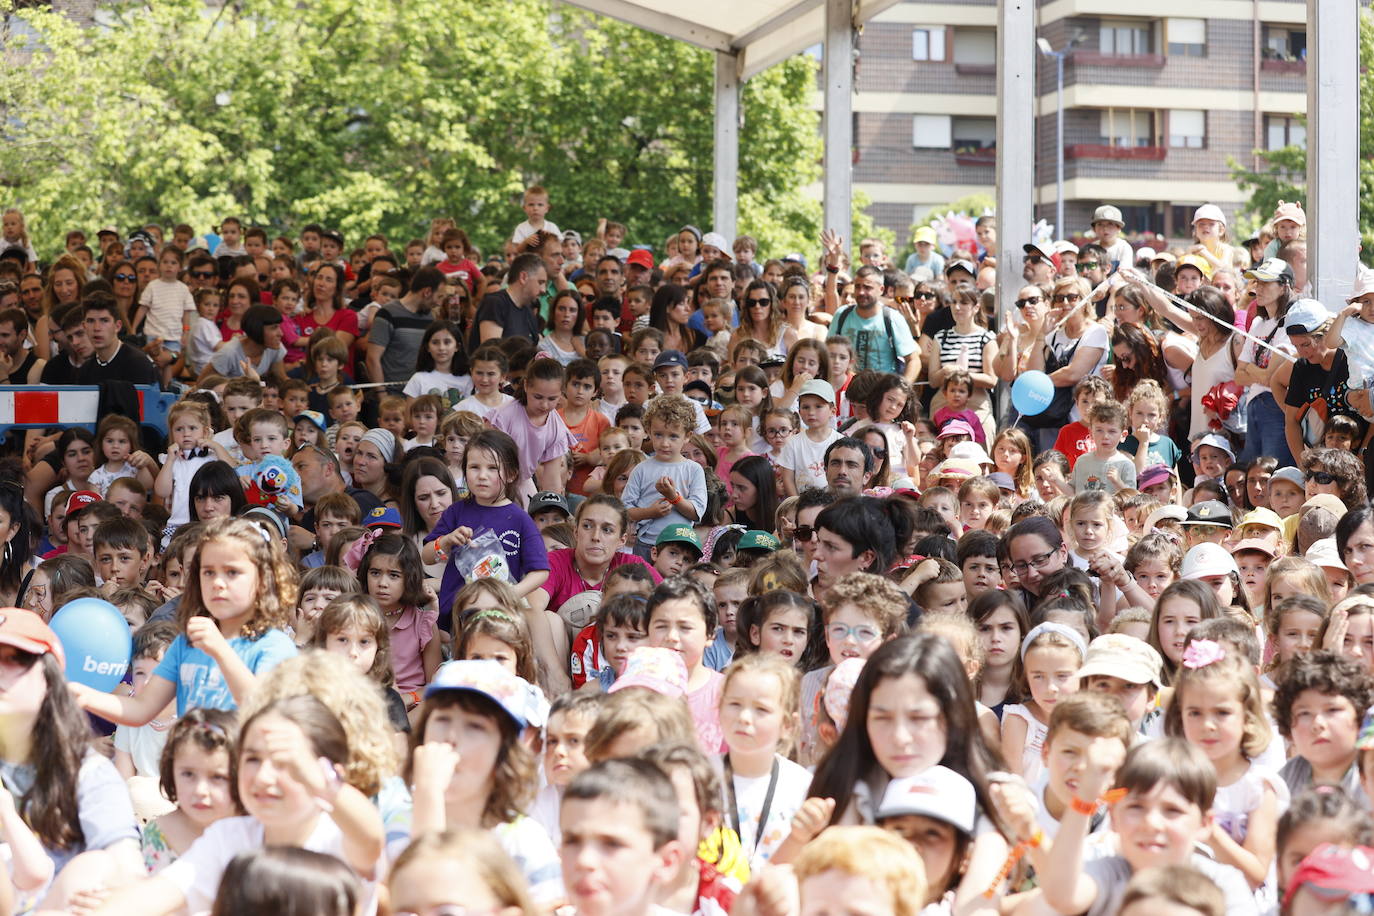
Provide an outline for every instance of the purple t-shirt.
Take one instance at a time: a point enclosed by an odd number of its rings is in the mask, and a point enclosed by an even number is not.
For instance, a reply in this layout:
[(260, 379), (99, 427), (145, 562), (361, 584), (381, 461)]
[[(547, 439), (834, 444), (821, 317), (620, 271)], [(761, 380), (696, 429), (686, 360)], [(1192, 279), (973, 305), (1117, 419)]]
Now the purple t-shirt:
[[(539, 530), (529, 514), (513, 503), (497, 507), (484, 507), (470, 497), (450, 505), (425, 540), (427, 544), (461, 527), (470, 527), (475, 536), (487, 530), (494, 531), (504, 547), (513, 582), (517, 582), (530, 572), (549, 569), (548, 556)], [(440, 605), (439, 626), (451, 631), (451, 615), (454, 598), (465, 582), (455, 563), (457, 551), (445, 566), (440, 588)]]
[(569, 453), (578, 443), (557, 411), (552, 411), (543, 427), (532, 426), (523, 406), (519, 401), (512, 401), (497, 409), (488, 418), (489, 425), (510, 435), (517, 445), (520, 458), (520, 479), (531, 479), (538, 465)]

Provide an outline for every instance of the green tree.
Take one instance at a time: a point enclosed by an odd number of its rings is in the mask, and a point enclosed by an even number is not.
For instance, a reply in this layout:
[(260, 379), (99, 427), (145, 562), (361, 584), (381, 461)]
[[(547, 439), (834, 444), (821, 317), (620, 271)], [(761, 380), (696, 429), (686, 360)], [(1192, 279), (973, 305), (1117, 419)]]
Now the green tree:
[[(1250, 169), (1233, 159), (1229, 163), (1233, 177), (1241, 188), (1249, 190), (1250, 196), (1244, 216), (1257, 228), (1269, 221), (1280, 200), (1304, 200), (1307, 160), (1305, 147), (1289, 146), (1278, 150), (1256, 150), (1266, 165), (1259, 169)], [(1374, 23), (1366, 16), (1360, 16), (1360, 147), (1364, 154), (1359, 160), (1359, 221), (1362, 240), (1362, 258), (1368, 262), (1374, 251), (1374, 154), (1374, 68)]]
[[(538, 0), (440, 0), (432, 4), (361, 4), (345, 0), (246, 0), (209, 8), (200, 0), (121, 0), (101, 7), (94, 28), (83, 28), (61, 14), (0, 0), (0, 112), (0, 184), (26, 212), (38, 244), (47, 252), (59, 247), (64, 229), (113, 222), (126, 226), (150, 219), (208, 229), (229, 213), (289, 232), (312, 220), (340, 228), (351, 241), (379, 229), (396, 243), (423, 233), (431, 216), (452, 214), (482, 248), (493, 251), (521, 219), (519, 193), (532, 181), (551, 188), (554, 222), (586, 230), (602, 216), (627, 223), (633, 239), (661, 247), (668, 233), (689, 222), (710, 229), (712, 160), (712, 58), (708, 53), (616, 22)], [(751, 79), (744, 88), (740, 159), (741, 230), (758, 234), (766, 252), (806, 241), (814, 249), (820, 211), (800, 197), (800, 188), (818, 176), (817, 115), (808, 108), (815, 63), (801, 55)]]

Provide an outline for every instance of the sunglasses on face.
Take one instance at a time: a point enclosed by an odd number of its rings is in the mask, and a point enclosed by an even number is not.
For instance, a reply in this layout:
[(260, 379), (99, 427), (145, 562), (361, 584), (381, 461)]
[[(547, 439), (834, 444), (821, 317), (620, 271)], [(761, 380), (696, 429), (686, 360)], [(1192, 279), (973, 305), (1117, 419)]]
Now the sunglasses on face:
[(1086, 270), (1093, 270), (1099, 268), (1099, 262), (1095, 261), (1086, 261), (1082, 262), (1078, 262), (1076, 266), (1077, 270), (1081, 271)]
[(1027, 255), (1024, 259), (1024, 264), (1036, 265), (1044, 263), (1044, 259), (1037, 255)]
[(1042, 297), (1038, 296), (1034, 296), (1030, 297), (1020, 298), (1015, 300), (1015, 304), (1018, 308), (1023, 309), (1028, 305), (1042, 301)]
[(1329, 485), (1336, 482), (1335, 476), (1326, 472), (1312, 472), (1307, 474), (1305, 479), (1309, 482), (1314, 482), (1320, 485)]
[(804, 542), (808, 542), (812, 540), (817, 530), (813, 526), (805, 525), (800, 525), (795, 528), (793, 536), (795, 541)]
[(1073, 293), (1066, 293), (1062, 294), (1055, 294), (1052, 298), (1053, 303), (1067, 303), (1080, 301), (1082, 298), (1081, 294)]
[(752, 307), (767, 306), (771, 306), (771, 300), (766, 298), (750, 298), (747, 303)]
[(914, 298), (924, 300), (936, 300), (936, 293), (932, 291), (919, 291), (914, 294)]
[(130, 274), (116, 273), (113, 278), (117, 282), (136, 282), (137, 278), (136, 275)]
[(215, 273), (212, 271), (192, 271), (191, 276), (198, 279), (210, 279), (215, 277)]

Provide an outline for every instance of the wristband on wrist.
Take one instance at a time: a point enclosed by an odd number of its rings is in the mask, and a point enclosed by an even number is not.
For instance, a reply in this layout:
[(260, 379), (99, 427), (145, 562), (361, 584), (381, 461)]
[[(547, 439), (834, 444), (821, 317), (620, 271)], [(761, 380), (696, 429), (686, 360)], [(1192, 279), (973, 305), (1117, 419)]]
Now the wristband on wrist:
[(825, 269), (827, 273), (835, 274), (839, 272), (839, 266), (831, 266), (827, 265)]
[(1084, 801), (1076, 796), (1071, 799), (1070, 808), (1075, 811), (1086, 816), (1091, 816), (1096, 813), (1097, 807), (1101, 804), (1111, 805), (1122, 798), (1127, 794), (1127, 790), (1123, 788), (1117, 788), (1106, 791), (1097, 799), (1093, 801)]
[(1042, 830), (1038, 830), (1030, 839), (1020, 842), (1010, 850), (1006, 859), (988, 888), (983, 893), (984, 897), (990, 899), (996, 896), (997, 891), (1010, 875), (1016, 864), (1026, 853), (1030, 849), (1040, 847), (1045, 838)]

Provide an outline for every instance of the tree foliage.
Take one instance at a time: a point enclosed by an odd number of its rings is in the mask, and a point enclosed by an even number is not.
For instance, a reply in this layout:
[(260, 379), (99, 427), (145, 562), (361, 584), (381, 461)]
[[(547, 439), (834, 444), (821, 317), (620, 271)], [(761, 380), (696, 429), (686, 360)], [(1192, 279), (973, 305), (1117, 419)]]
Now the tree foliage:
[[(1270, 221), (1279, 201), (1305, 200), (1307, 153), (1305, 147), (1290, 146), (1277, 150), (1256, 150), (1266, 167), (1256, 170), (1245, 168), (1233, 159), (1230, 163), (1233, 179), (1250, 193), (1246, 215), (1256, 228)], [(1362, 154), (1359, 159), (1359, 220), (1363, 259), (1368, 262), (1374, 250), (1374, 69), (1374, 24), (1367, 15), (1360, 16), (1360, 61), (1359, 90), (1360, 146)]]
[[(57, 248), (66, 227), (184, 221), (203, 232), (228, 214), (290, 232), (313, 220), (339, 228), (352, 241), (378, 229), (396, 241), (423, 234), (432, 215), (452, 215), (484, 249), (493, 250), (521, 218), (520, 193), (529, 182), (550, 187), (554, 222), (588, 230), (601, 216), (627, 223), (632, 240), (656, 246), (685, 222), (711, 228), (713, 57), (705, 51), (545, 0), (438, 0), (434, 3), (371, 4), (342, 0), (240, 0), (215, 7), (200, 0), (122, 0), (99, 7), (96, 27), (84, 28), (61, 14), (0, 0), (0, 110), (0, 186), (25, 213), (40, 247)], [(765, 250), (815, 247), (820, 212), (800, 191), (819, 176), (817, 116), (806, 104), (814, 85), (814, 60), (801, 55), (749, 80), (743, 92), (740, 155), (741, 229), (759, 236)]]

